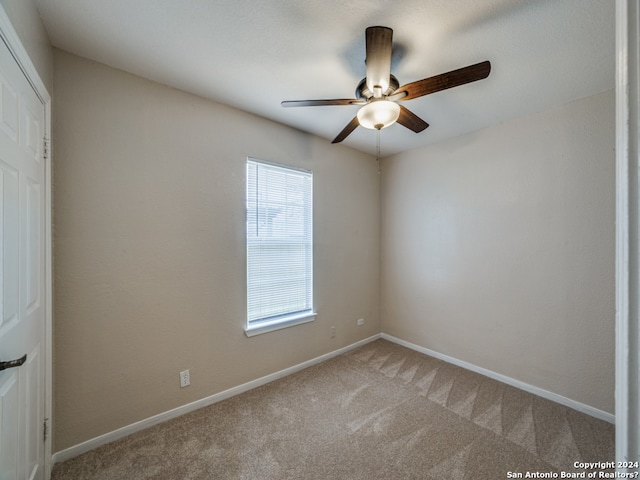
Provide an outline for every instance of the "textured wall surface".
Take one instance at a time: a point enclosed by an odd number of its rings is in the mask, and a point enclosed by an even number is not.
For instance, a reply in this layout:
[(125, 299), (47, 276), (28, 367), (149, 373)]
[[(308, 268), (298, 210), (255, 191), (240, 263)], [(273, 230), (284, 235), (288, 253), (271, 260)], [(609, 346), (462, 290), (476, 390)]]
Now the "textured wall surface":
[(383, 160), (382, 331), (403, 339), (611, 413), (614, 409), (614, 327), (615, 323), (614, 274), (615, 166), (614, 149), (614, 92), (610, 91), (535, 115), (486, 129), (428, 147)]
[[(379, 168), (372, 157), (309, 135), (55, 49), (54, 137), (56, 144), (54, 177), (55, 319), (55, 452), (115, 429), (314, 358), (379, 332)], [(249, 338), (243, 332), (246, 317), (245, 256), (245, 162), (247, 156), (303, 167), (314, 171), (315, 304), (318, 316), (315, 322)], [(190, 368), (191, 386), (180, 389), (178, 372)], [(336, 338), (328, 338), (331, 325), (336, 326)], [(357, 318), (365, 318), (365, 326), (357, 327)]]

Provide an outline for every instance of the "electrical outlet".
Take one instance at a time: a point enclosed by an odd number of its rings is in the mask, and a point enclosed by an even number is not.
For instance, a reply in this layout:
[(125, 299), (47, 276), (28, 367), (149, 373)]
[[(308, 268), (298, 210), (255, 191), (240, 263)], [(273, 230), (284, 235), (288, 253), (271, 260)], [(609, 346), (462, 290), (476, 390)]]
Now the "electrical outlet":
[(331, 326), (330, 329), (330, 338), (335, 338), (336, 332), (336, 328), (335, 326)]
[(181, 387), (185, 387), (190, 385), (190, 374), (189, 370), (185, 370), (185, 371), (180, 372), (180, 385)]
[(361, 318), (357, 320), (357, 325), (360, 326), (364, 325), (364, 318)]

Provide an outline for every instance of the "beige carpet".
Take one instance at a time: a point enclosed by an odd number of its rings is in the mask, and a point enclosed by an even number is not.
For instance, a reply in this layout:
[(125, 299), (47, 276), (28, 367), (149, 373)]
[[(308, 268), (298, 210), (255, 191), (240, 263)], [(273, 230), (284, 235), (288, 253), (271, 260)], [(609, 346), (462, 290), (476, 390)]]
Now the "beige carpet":
[(377, 341), (280, 380), (135, 434), (55, 466), (52, 479), (88, 479), (92, 480), (137, 479), (173, 480), (190, 479), (332, 479), (416, 479), (493, 480), (509, 478), (508, 472), (545, 472), (578, 471), (571, 466), (577, 461), (614, 461), (614, 427), (607, 423), (498, 382), (383, 340)]

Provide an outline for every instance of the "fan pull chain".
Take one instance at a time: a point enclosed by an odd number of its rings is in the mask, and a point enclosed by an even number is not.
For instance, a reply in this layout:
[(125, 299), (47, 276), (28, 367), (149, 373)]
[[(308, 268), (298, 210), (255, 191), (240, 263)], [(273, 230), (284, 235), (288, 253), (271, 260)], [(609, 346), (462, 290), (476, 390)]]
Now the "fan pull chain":
[(380, 129), (377, 129), (376, 142), (376, 159), (378, 166), (378, 174), (380, 174), (381, 173), (380, 168)]

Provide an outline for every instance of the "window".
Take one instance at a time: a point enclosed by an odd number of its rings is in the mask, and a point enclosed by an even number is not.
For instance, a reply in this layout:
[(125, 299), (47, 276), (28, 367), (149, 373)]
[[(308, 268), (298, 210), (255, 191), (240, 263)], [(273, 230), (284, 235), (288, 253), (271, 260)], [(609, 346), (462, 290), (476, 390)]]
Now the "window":
[(246, 229), (247, 249), (247, 325), (246, 332), (248, 336), (314, 320), (313, 310), (312, 239), (312, 172), (249, 159), (247, 163)]

